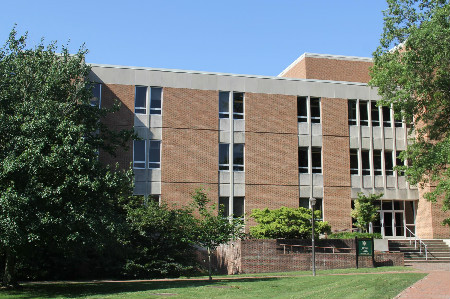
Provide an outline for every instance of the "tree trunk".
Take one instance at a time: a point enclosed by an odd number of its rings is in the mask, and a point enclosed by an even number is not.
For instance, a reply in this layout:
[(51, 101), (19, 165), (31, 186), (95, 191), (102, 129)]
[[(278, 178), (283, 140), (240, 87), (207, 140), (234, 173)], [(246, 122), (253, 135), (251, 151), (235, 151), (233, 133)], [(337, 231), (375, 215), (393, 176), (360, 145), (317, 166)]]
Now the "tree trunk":
[(7, 248), (6, 251), (5, 263), (4, 274), (2, 284), (2, 286), (7, 287), (16, 287), (17, 283), (15, 275), (15, 269), (16, 259), (15, 254), (10, 250), (12, 249)]
[(208, 269), (209, 277), (209, 281), (212, 281), (212, 275), (211, 260), (211, 250), (208, 246)]

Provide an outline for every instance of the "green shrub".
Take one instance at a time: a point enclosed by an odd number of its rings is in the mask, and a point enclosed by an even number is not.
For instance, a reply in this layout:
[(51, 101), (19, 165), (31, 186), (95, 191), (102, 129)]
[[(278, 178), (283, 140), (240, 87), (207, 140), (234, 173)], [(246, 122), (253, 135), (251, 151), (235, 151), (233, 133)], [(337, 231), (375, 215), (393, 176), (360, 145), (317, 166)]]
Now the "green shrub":
[(367, 238), (382, 239), (382, 237), (380, 233), (368, 233), (350, 232), (337, 232), (339, 233), (335, 233), (328, 235), (329, 240), (330, 239), (354, 239), (355, 237), (362, 238)]
[[(250, 216), (259, 224), (250, 228), (250, 233), (253, 238), (262, 239), (277, 239), (281, 238), (288, 239), (302, 239), (311, 238), (311, 233), (312, 229), (311, 224), (311, 210), (302, 207), (294, 208), (280, 207), (282, 208), (271, 210), (267, 209), (254, 209)], [(316, 220), (316, 225), (315, 229), (316, 237), (320, 234), (329, 233), (331, 229), (330, 225), (326, 222)], [(315, 211), (315, 217), (316, 219), (321, 217), (321, 211)]]

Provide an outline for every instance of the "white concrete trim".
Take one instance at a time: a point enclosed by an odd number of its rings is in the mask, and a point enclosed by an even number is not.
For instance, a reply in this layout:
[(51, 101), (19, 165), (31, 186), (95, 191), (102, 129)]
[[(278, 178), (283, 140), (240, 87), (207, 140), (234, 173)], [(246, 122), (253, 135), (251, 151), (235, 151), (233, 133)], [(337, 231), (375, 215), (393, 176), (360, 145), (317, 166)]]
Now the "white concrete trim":
[(172, 88), (180, 88), (206, 90), (233, 90), (243, 92), (305, 96), (350, 99), (356, 98), (368, 100), (379, 100), (378, 89), (371, 87), (364, 83), (290, 78), (270, 77), (199, 72), (193, 73), (188, 73), (189, 71), (166, 70), (154, 69), (133, 69), (132, 67), (98, 66), (93, 66), (89, 76), (90, 80), (100, 83), (109, 84), (134, 85), (156, 86)]
[(88, 64), (93, 68), (109, 68), (113, 69), (134, 70), (141, 70), (158, 72), (177, 73), (183, 74), (206, 75), (224, 76), (233, 77), (249, 78), (264, 79), (268, 79), (280, 81), (291, 81), (312, 82), (323, 83), (340, 84), (347, 85), (368, 86), (368, 84), (359, 82), (337, 81), (330, 80), (308, 79), (293, 78), (289, 78), (274, 76), (251, 75), (247, 74), (240, 74), (226, 73), (212, 72), (189, 70), (173, 69), (155, 68), (147, 67), (125, 66), (118, 65), (100, 64)]

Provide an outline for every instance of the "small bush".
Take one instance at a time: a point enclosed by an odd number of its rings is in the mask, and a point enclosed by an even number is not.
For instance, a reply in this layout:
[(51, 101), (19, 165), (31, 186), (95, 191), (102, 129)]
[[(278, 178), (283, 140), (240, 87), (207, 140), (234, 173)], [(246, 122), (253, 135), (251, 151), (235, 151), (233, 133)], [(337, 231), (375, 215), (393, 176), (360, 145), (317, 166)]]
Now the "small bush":
[(382, 237), (380, 233), (368, 233), (350, 232), (337, 232), (339, 233), (335, 233), (328, 235), (329, 240), (330, 239), (354, 239), (355, 237), (362, 238), (367, 238), (382, 239)]
[[(251, 216), (257, 223), (257, 225), (250, 228), (250, 233), (251, 237), (259, 239), (306, 239), (311, 238), (311, 233), (312, 229), (311, 225), (312, 211), (303, 207), (293, 208), (282, 207), (278, 209), (269, 210), (268, 208), (262, 209), (253, 209)], [(331, 229), (330, 225), (326, 222), (315, 220), (316, 227), (315, 230), (316, 237), (318, 238), (320, 234), (329, 233)], [(314, 215), (316, 220), (321, 217), (321, 212), (316, 210)]]

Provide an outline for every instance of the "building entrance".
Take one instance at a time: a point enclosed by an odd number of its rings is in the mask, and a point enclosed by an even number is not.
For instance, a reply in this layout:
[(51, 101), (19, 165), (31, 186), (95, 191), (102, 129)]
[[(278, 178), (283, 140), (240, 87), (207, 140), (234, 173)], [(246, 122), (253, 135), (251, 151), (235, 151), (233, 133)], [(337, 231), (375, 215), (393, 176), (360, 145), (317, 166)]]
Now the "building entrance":
[(416, 201), (404, 201), (382, 200), (376, 202), (376, 205), (380, 207), (378, 219), (373, 224), (373, 229), (375, 233), (381, 233), (383, 238), (400, 238), (411, 237), (415, 232)]

